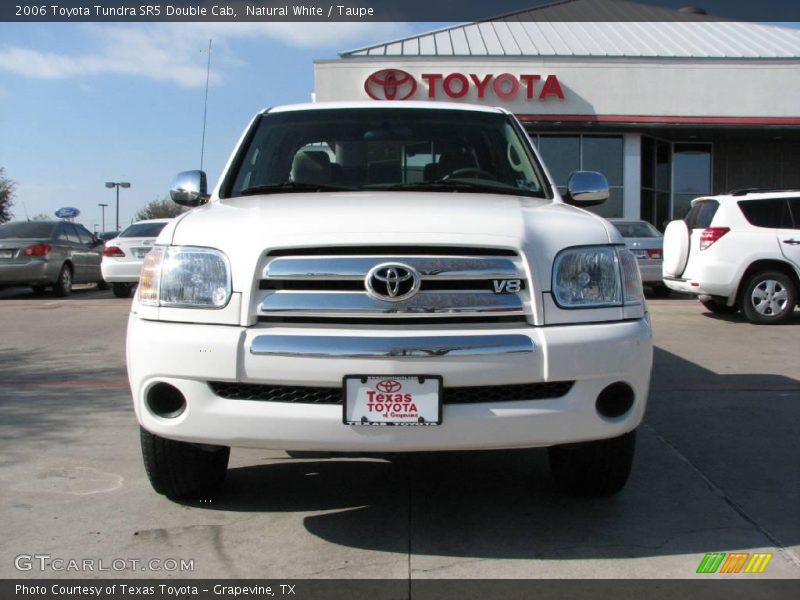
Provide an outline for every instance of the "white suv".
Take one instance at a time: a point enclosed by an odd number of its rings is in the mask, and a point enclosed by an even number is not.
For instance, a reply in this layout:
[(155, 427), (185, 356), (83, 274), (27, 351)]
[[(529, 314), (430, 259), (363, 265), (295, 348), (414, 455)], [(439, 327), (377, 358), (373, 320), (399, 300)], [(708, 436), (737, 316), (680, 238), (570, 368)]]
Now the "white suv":
[(673, 290), (696, 294), (707, 309), (718, 314), (735, 313), (740, 309), (749, 321), (759, 324), (775, 324), (787, 321), (797, 304), (800, 287), (800, 191), (741, 190), (729, 194), (698, 198), (692, 201), (691, 208), (685, 219), (671, 222), (664, 233), (663, 282)]
[[(198, 207), (168, 223), (145, 259), (127, 330), (127, 364), (145, 464), (153, 488), (171, 498), (207, 494), (224, 479), (230, 446), (300, 451), (397, 452), (549, 447), (552, 473), (567, 490), (586, 495), (614, 494), (624, 486), (632, 466), (636, 430), (646, 409), (652, 360), (651, 328), (636, 260), (617, 230), (603, 219), (563, 200), (518, 121), (505, 110), (415, 101), (304, 105), (269, 109), (258, 114), (236, 148), (215, 190), (208, 196), (203, 172), (183, 172), (172, 186), (173, 200)], [(609, 196), (604, 176), (580, 171), (570, 178), (566, 200), (577, 205), (597, 204)]]

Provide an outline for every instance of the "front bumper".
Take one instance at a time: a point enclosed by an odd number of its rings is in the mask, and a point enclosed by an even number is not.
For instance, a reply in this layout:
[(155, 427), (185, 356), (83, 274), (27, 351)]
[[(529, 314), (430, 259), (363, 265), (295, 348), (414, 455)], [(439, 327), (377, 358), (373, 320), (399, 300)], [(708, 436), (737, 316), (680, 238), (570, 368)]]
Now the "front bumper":
[[(129, 376), (137, 418), (145, 429), (167, 438), (200, 443), (273, 449), (377, 452), (486, 449), (542, 446), (615, 437), (633, 429), (642, 421), (647, 400), (652, 359), (651, 327), (648, 318), (621, 322), (487, 330), (374, 331), (366, 328), (334, 331), (287, 327), (239, 327), (146, 321), (133, 314), (129, 320), (127, 347)], [(225, 399), (214, 394), (207, 382), (216, 381), (302, 386), (338, 387), (346, 374), (405, 375), (442, 375), (445, 388), (572, 380), (576, 381), (568, 393), (561, 398), (444, 405), (442, 425), (435, 427), (365, 427), (342, 425), (342, 406)], [(464, 337), (480, 341), (481, 337), (528, 339), (532, 351), (519, 350), (526, 344), (515, 345), (507, 353), (499, 342), (492, 351), (398, 356), (305, 356), (289, 353), (253, 353), (252, 348), (264, 347), (264, 341), (278, 335), (282, 343), (292, 336), (301, 336), (305, 345), (310, 335), (333, 335), (365, 340), (365, 347), (378, 348), (389, 333), (394, 340), (409, 337)], [(160, 381), (178, 388), (187, 400), (187, 408), (179, 417), (168, 419), (154, 415), (144, 402), (149, 390)], [(625, 381), (634, 391), (633, 407), (618, 418), (603, 418), (595, 409), (596, 398), (607, 385)]]

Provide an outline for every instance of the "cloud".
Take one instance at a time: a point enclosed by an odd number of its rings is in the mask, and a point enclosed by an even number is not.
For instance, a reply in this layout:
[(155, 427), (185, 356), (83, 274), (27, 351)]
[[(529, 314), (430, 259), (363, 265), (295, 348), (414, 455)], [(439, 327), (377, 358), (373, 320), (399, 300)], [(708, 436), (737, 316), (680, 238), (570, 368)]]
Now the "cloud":
[(91, 25), (86, 27), (91, 48), (86, 54), (50, 52), (15, 46), (0, 47), (0, 71), (6, 71), (27, 77), (43, 79), (59, 79), (107, 74), (129, 75), (178, 84), (185, 87), (201, 87), (205, 84), (207, 55), (200, 51), (207, 47), (208, 39), (213, 39), (213, 60), (217, 67), (211, 71), (211, 84), (221, 82), (223, 69), (241, 64), (244, 60), (231, 48), (231, 42), (243, 39), (267, 38), (281, 42), (291, 47), (318, 48), (342, 43), (349, 48), (367, 40), (373, 41), (402, 36), (409, 32), (407, 25), (394, 23), (308, 23), (258, 22), (254, 23), (179, 23), (108, 26)]

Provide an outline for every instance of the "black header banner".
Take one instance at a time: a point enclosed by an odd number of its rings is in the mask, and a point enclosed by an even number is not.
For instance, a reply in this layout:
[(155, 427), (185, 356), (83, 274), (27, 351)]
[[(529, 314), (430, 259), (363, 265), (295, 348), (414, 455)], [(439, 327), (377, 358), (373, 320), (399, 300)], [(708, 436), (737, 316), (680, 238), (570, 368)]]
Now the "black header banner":
[[(694, 4), (683, 0), (639, 0), (635, 3), (606, 0), (596, 3), (591, 0), (571, 0), (555, 2), (551, 0), (502, 0), (497, 3), (478, 0), (175, 0), (11, 0), (0, 3), (0, 21), (11, 22), (248, 22), (311, 22), (372, 21), (395, 22), (472, 22), (514, 13), (513, 19), (532, 21), (682, 21), (707, 20), (716, 18), (741, 21), (783, 22), (800, 21), (800, 3), (795, 0), (703, 0)], [(687, 9), (687, 4), (702, 7), (701, 11)], [(538, 10), (547, 5), (546, 11)]]

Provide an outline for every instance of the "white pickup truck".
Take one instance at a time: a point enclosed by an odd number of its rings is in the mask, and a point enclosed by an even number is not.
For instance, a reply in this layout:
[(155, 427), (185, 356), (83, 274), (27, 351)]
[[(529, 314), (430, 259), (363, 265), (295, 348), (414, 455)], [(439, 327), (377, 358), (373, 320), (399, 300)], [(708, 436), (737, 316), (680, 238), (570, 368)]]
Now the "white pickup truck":
[(593, 172), (574, 173), (562, 198), (520, 123), (507, 111), (459, 104), (398, 102), (296, 105), (259, 112), (245, 132), (211, 194), (202, 171), (181, 172), (171, 187), (173, 201), (196, 208), (169, 223), (145, 260), (128, 327), (127, 364), (147, 474), (156, 491), (172, 498), (207, 496), (225, 480), (230, 447), (370, 453), (548, 447), (552, 474), (568, 492), (605, 496), (622, 490), (632, 467), (636, 430), (645, 412), (652, 361), (652, 335), (637, 264), (614, 226), (580, 207), (602, 202), (609, 194), (604, 176)]

